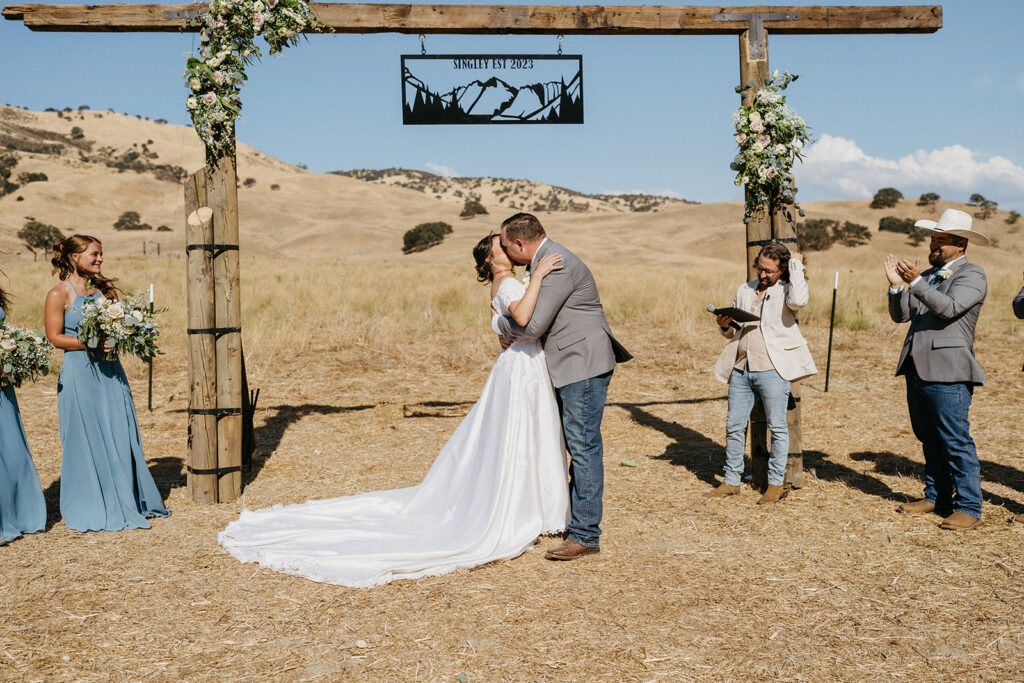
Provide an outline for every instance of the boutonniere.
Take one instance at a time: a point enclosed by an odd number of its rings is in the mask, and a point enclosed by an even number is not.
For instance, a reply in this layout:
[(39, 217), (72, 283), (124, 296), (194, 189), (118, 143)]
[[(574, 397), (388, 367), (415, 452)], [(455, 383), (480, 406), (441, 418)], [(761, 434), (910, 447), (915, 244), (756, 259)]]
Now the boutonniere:
[(944, 268), (936, 272), (936, 276), (938, 281), (943, 281), (947, 279), (952, 276), (953, 272), (949, 269)]
[(531, 275), (529, 270), (525, 270), (521, 277), (521, 281), (523, 285), (528, 287), (529, 285)]

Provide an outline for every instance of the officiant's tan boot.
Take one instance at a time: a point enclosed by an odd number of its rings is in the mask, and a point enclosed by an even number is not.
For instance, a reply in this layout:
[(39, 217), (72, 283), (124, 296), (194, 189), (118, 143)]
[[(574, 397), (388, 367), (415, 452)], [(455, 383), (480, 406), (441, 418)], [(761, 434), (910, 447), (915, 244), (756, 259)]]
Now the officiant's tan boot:
[(897, 511), (906, 514), (925, 514), (933, 512), (936, 510), (936, 506), (934, 502), (926, 500), (919, 500), (919, 501), (903, 503), (897, 507)]
[(733, 486), (724, 482), (711, 491), (705, 493), (703, 497), (710, 498), (723, 498), (734, 495), (738, 495), (741, 491), (740, 486)]
[(780, 485), (769, 485), (766, 489), (761, 498), (757, 501), (757, 505), (769, 504), (778, 502), (788, 495), (788, 491)]
[(938, 527), (946, 530), (963, 530), (970, 529), (980, 524), (981, 519), (972, 517), (960, 511), (955, 511), (952, 515), (945, 519)]

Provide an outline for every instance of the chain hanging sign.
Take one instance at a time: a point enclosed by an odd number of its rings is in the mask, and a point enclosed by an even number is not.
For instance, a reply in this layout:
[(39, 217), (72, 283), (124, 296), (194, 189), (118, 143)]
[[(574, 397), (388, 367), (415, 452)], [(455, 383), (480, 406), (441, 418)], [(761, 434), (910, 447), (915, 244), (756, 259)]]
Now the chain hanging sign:
[(459, 55), (401, 55), (403, 123), (407, 125), (442, 124), (583, 124), (583, 80), (581, 55), (523, 55), (463, 54)]

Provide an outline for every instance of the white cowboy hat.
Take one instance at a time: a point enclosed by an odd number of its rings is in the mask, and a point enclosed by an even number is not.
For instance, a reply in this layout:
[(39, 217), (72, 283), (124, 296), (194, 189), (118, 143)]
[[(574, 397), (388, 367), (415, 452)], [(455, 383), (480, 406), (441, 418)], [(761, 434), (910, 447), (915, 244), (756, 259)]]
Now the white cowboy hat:
[(968, 213), (955, 209), (946, 209), (940, 216), (938, 222), (927, 220), (919, 220), (915, 222), (915, 226), (936, 232), (940, 232), (964, 238), (970, 243), (984, 246), (990, 243), (989, 238), (971, 229), (972, 219)]

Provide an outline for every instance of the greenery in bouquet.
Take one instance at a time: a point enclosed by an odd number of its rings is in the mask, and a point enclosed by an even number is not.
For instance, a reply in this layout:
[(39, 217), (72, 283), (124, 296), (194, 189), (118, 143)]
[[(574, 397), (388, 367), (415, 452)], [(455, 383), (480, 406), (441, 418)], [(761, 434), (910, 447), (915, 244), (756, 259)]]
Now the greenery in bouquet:
[(195, 129), (206, 147), (208, 162), (234, 153), (234, 125), (242, 110), (240, 91), (246, 79), (245, 66), (262, 55), (254, 40), (259, 36), (263, 37), (273, 55), (298, 42), (298, 34), (310, 28), (322, 27), (306, 0), (211, 0), (208, 11), (188, 23), (196, 22), (202, 26), (200, 38), (201, 43), (198, 55), (186, 53), (187, 62), (184, 76), (189, 92), (186, 104)]
[[(157, 346), (160, 333), (154, 314), (162, 311), (152, 311), (141, 290), (133, 297), (123, 300), (100, 298), (91, 300), (82, 307), (83, 317), (79, 327), (78, 337), (87, 353), (94, 357), (100, 357), (106, 360), (114, 360), (118, 354), (136, 355), (143, 360), (149, 360), (162, 353)], [(104, 346), (110, 346), (114, 351), (106, 352)]]
[(763, 209), (770, 215), (777, 209), (782, 209), (790, 220), (789, 206), (794, 206), (802, 217), (804, 213), (795, 200), (796, 191), (791, 170), (796, 160), (802, 159), (802, 153), (811, 140), (806, 122), (786, 102), (786, 97), (781, 93), (799, 76), (776, 70), (768, 80), (760, 84), (748, 83), (747, 88), (737, 88), (741, 92), (757, 85), (757, 92), (751, 106), (741, 106), (732, 118), (734, 138), (740, 149), (729, 168), (736, 171), (735, 185), (747, 187), (744, 223), (748, 222), (757, 210)]
[(42, 334), (0, 322), (0, 387), (20, 387), (24, 380), (34, 381), (49, 373), (54, 348)]

